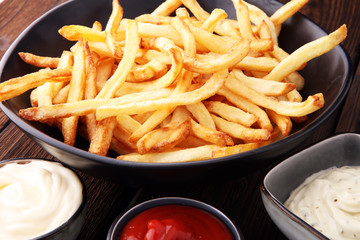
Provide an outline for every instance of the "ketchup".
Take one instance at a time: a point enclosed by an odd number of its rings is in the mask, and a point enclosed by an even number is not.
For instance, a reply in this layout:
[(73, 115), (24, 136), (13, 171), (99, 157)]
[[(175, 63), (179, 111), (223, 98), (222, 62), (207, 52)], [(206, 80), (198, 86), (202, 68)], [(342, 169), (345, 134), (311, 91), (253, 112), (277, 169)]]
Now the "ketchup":
[(166, 205), (164, 206), (160, 206), (149, 209), (137, 215), (126, 224), (120, 235), (119, 240), (201, 240), (230, 240), (234, 239), (230, 231), (219, 219), (207, 212), (194, 207), (178, 205)]

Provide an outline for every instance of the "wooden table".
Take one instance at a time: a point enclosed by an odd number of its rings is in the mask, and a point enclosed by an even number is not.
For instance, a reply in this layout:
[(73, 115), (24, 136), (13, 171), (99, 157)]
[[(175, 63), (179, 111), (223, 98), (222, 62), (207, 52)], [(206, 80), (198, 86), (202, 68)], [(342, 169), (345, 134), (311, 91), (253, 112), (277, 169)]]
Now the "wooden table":
[[(196, 187), (184, 189), (155, 190), (149, 189), (136, 189), (123, 185), (90, 176), (80, 172), (86, 184), (88, 195), (88, 209), (85, 224), (79, 239), (104, 239), (110, 225), (117, 215), (129, 206), (153, 198), (163, 196), (179, 196), (197, 199), (212, 205), (229, 215), (241, 229), (245, 239), (286, 239), (270, 219), (264, 208), (260, 197), (259, 186), (265, 174), (274, 165), (269, 165), (247, 175), (231, 181), (203, 187)], [(309, 0), (311, 1), (300, 11), (328, 32), (332, 31), (345, 22), (348, 27), (348, 36), (343, 45), (350, 57), (353, 68), (354, 79), (345, 103), (340, 111), (340, 115), (335, 115), (319, 128), (309, 140), (302, 144), (302, 148), (336, 133), (343, 132), (360, 132), (359, 116), (360, 106), (360, 69), (359, 64), (360, 42), (360, 0)], [(6, 0), (0, 4), (0, 58), (12, 42), (24, 29), (29, 24), (48, 10), (66, 0)], [(53, 158), (15, 126), (4, 114), (0, 111), (0, 159), (5, 159), (23, 157)], [(288, 1), (280, 0), (284, 3)]]

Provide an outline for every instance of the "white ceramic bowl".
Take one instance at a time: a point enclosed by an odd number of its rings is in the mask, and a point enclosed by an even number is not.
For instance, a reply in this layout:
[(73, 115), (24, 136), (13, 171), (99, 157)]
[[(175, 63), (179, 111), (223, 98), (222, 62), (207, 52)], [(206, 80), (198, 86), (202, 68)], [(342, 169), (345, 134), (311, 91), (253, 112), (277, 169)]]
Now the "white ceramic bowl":
[[(80, 193), (81, 199), (80, 204), (71, 216), (57, 227), (56, 228), (38, 236), (32, 239), (41, 240), (39, 239), (56, 240), (61, 239), (72, 240), (77, 238), (83, 226), (86, 210), (86, 199), (87, 199), (85, 186), (80, 176), (71, 169), (55, 161), (42, 159), (8, 159), (0, 162), (0, 168), (4, 167), (5, 165), (14, 163), (23, 165), (32, 162), (44, 162), (54, 164), (60, 164), (60, 167), (65, 168), (71, 171), (60, 175), (67, 177), (72, 176), (71, 172), (78, 178), (81, 185), (81, 187), (74, 187), (73, 189), (79, 189), (83, 192)], [(36, 201), (30, 202), (33, 204), (30, 208), (33, 214), (39, 213), (35, 217), (39, 216), (41, 209), (47, 208), (51, 209), (49, 215), (50, 216), (55, 213), (60, 213), (56, 211), (52, 211), (52, 207), (56, 210), (59, 206), (53, 198), (53, 202), (49, 203), (45, 203), (42, 201), (46, 200), (46, 196), (41, 196), (41, 198)], [(40, 172), (35, 164), (32, 168), (21, 170), (25, 177), (19, 182), (14, 181), (11, 188), (13, 190), (18, 190), (17, 186), (22, 186), (26, 187), (26, 178), (34, 175), (39, 176), (39, 172), (45, 174), (45, 169), (50, 170), (52, 167), (45, 166)], [(52, 185), (40, 187), (42, 192), (46, 192), (47, 187), (49, 187), (50, 191), (58, 187), (57, 191), (62, 191), (60, 186), (66, 182), (63, 180), (59, 181), (59, 175), (56, 176), (52, 175), (44, 175), (49, 178), (48, 181)], [(15, 199), (13, 201), (20, 201), (24, 188), (21, 188), (20, 194), (6, 195), (15, 198), (20, 195), (19, 200)], [(41, 180), (42, 179), (32, 178), (27, 181), (35, 180), (34, 182)], [(68, 198), (75, 197), (75, 194), (71, 194)], [(42, 221), (37, 222), (35, 219), (35, 224), (41, 224)], [(60, 217), (55, 214), (54, 219)], [(26, 199), (26, 204), (31, 204)], [(27, 170), (31, 171), (27, 176)], [(70, 181), (74, 180), (74, 178), (70, 178)], [(66, 190), (70, 188), (65, 186)], [(51, 228), (49, 223), (47, 227)], [(29, 212), (29, 209), (24, 212)], [(68, 208), (72, 210), (72, 207)], [(73, 182), (69, 184), (74, 184)]]

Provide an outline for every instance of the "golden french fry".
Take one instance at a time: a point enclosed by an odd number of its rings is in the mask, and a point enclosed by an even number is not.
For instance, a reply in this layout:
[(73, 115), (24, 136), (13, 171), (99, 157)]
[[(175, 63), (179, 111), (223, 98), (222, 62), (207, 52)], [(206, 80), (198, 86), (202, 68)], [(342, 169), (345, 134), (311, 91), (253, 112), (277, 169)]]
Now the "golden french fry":
[(67, 100), (70, 87), (70, 84), (68, 84), (58, 91), (58, 93), (53, 97), (53, 101), (52, 99), (54, 105), (66, 103)]
[[(196, 0), (181, 0), (184, 5), (193, 13), (198, 20), (205, 21), (211, 15), (203, 9)], [(220, 35), (229, 36), (237, 38), (241, 36), (240, 35), (237, 30), (231, 23), (230, 21), (226, 21), (226, 19), (224, 19), (224, 20), (220, 22), (223, 24), (216, 24), (214, 31)]]
[(168, 70), (167, 65), (155, 59), (152, 59), (151, 61), (143, 65), (134, 65), (128, 76), (126, 81), (131, 82), (140, 82), (151, 79), (157, 76), (162, 75)]
[(186, 106), (187, 109), (200, 124), (211, 129), (216, 129), (215, 124), (209, 112), (205, 106), (202, 102), (198, 102), (193, 104), (187, 105)]
[(190, 133), (191, 126), (190, 123), (190, 118), (182, 123), (175, 127), (167, 127), (159, 128), (148, 133), (141, 138), (137, 142), (137, 149), (140, 154), (144, 154), (150, 152), (162, 152), (172, 148), (185, 139)]
[(110, 148), (114, 147), (115, 144), (116, 150), (117, 152), (121, 151), (122, 152), (118, 154), (124, 154), (134, 152), (138, 151), (137, 150), (136, 144), (134, 144), (128, 141), (128, 139), (130, 135), (130, 133), (117, 124), (113, 130), (113, 136), (111, 140), (111, 143)]
[(151, 14), (143, 14), (135, 18), (136, 21), (146, 23), (150, 23), (154, 24), (161, 25), (171, 24), (171, 20), (172, 18), (168, 16), (155, 15)]
[(277, 65), (265, 78), (269, 80), (281, 81), (287, 76), (301, 67), (301, 65), (309, 61), (314, 58), (326, 53), (331, 50), (342, 42), (346, 38), (347, 32), (346, 26), (343, 25), (335, 31), (328, 35), (320, 38), (304, 45), (296, 50), (286, 58)]
[[(76, 102), (82, 100), (84, 95), (85, 77), (85, 50), (84, 43), (80, 37), (74, 55), (74, 64), (73, 69), (72, 78), (70, 82), (70, 86), (68, 95), (67, 102), (71, 103), (72, 102)], [(64, 142), (69, 145), (73, 146), (75, 144), (76, 134), (79, 117), (77, 116), (71, 116), (62, 120), (62, 125), (61, 130), (64, 138)]]
[(184, 149), (177, 150), (179, 149), (174, 149), (173, 151), (157, 153), (151, 153), (140, 155), (142, 154), (135, 153), (127, 154), (118, 156), (117, 159), (129, 161), (140, 162), (144, 162), (167, 163), (171, 163), (195, 161), (210, 159), (212, 155), (213, 150), (220, 147), (213, 145), (206, 145), (198, 147), (194, 148)]
[[(297, 72), (292, 72), (286, 77), (286, 81), (289, 82), (293, 83), (297, 85), (297, 90), (301, 90), (304, 86), (305, 82), (304, 78)], [(288, 57), (290, 55), (278, 46), (274, 46), (274, 49), (270, 54), (276, 58), (277, 60), (281, 61)], [(308, 63), (303, 63), (298, 70), (303, 69), (306, 65)]]
[(112, 73), (113, 66), (115, 61), (113, 58), (106, 58), (101, 60), (100, 60), (97, 65), (96, 70), (97, 74), (96, 79), (96, 87), (98, 92), (100, 92), (103, 87), (106, 83), (106, 82), (110, 77)]
[(114, 117), (110, 117), (97, 122), (96, 124), (96, 128), (93, 133), (93, 135), (91, 139), (89, 149), (88, 151), (92, 153), (105, 156), (107, 154), (111, 144), (111, 142), (113, 135), (114, 129), (116, 125), (116, 118)]
[(111, 58), (115, 60), (115, 59), (119, 59), (121, 58), (113, 53), (105, 42), (101, 42), (89, 41), (88, 43), (92, 51), (98, 53), (100, 56), (107, 57)]
[[(236, 42), (237, 40), (233, 38), (220, 36), (213, 34), (195, 26), (187, 21), (185, 21), (194, 35), (195, 38), (199, 43), (212, 52), (224, 54), (230, 50)], [(255, 51), (261, 52), (270, 51), (273, 49), (273, 43), (271, 40), (263, 39), (255, 39), (250, 42), (250, 48)]]
[(229, 136), (223, 132), (215, 130), (215, 129), (204, 126), (200, 124), (199, 124), (193, 120), (191, 120), (191, 131), (193, 135), (203, 140), (214, 144), (220, 146), (226, 146), (233, 145), (234, 143), (230, 136)]
[[(133, 21), (127, 20), (126, 37), (126, 41), (124, 53), (123, 57), (120, 62), (115, 72), (107, 82), (98, 94), (96, 98), (98, 99), (105, 98), (109, 99), (113, 97), (116, 91), (122, 86), (134, 63), (137, 51), (139, 47), (139, 39), (137, 31), (137, 23)], [(118, 0), (113, 0), (116, 1)]]
[(241, 153), (255, 149), (261, 146), (261, 144), (257, 143), (246, 143), (244, 144), (238, 144), (234, 146), (224, 147), (217, 149), (213, 151), (212, 158), (218, 158), (227, 156), (235, 154)]
[(167, 54), (154, 49), (150, 49), (145, 52), (146, 53), (140, 54), (142, 55), (138, 58), (144, 59), (147, 63), (148, 62), (154, 59), (164, 64), (171, 65), (172, 63), (171, 57)]
[(303, 6), (309, 0), (293, 0), (277, 11), (270, 17), (258, 7), (242, 0), (232, 0), (237, 20), (227, 19), (227, 13), (222, 9), (214, 9), (211, 14), (204, 10), (196, 0), (166, 0), (150, 14), (144, 14), (132, 20), (123, 18), (123, 10), (118, 0), (113, 0), (111, 13), (104, 31), (100, 22), (94, 21), (92, 28), (79, 25), (68, 25), (61, 28), (58, 32), (69, 41), (79, 41), (62, 54), (60, 58), (40, 56), (28, 53), (18, 53), (25, 62), (44, 69), (0, 84), (0, 100), (5, 100), (34, 88), (30, 95), (31, 108), (21, 109), (19, 115), (28, 120), (36, 120), (59, 127), (63, 133), (65, 143), (74, 145), (76, 133), (90, 141), (89, 152), (106, 156), (110, 149), (117, 152), (121, 160), (144, 162), (177, 162), (196, 161), (242, 153), (271, 143), (291, 134), (293, 123), (306, 121), (309, 114), (324, 106), (324, 96), (320, 93), (310, 96), (304, 101), (299, 91), (303, 88), (305, 80), (297, 71), (305, 67), (308, 61), (331, 50), (345, 38), (347, 33), (346, 26), (342, 26), (331, 34), (304, 45), (289, 55), (277, 44), (282, 23)]
[[(128, 140), (134, 142), (138, 140), (148, 132), (152, 130), (162, 122), (173, 112), (174, 108), (175, 107), (171, 107), (167, 108), (164, 108), (156, 111), (152, 113), (150, 117), (134, 132), (133, 133)], [(193, 75), (188, 72), (183, 73), (183, 77), (179, 82), (176, 88), (173, 93), (173, 94), (177, 93), (181, 93), (187, 89), (186, 85), (191, 82), (192, 76)], [(181, 108), (177, 108), (174, 112), (174, 116), (176, 116), (176, 114), (179, 110)], [(186, 114), (181, 114), (184, 115)]]
[(12, 98), (21, 94), (33, 88), (40, 86), (49, 81), (58, 82), (68, 82), (72, 74), (72, 69), (45, 69), (37, 72), (27, 74), (27, 75), (20, 77), (10, 79), (4, 82), (0, 83), (0, 101), (3, 101)]
[(131, 116), (123, 114), (120, 114), (116, 116), (117, 124), (122, 128), (128, 132), (131, 133), (135, 132), (141, 125), (138, 121), (131, 117)]
[(38, 67), (45, 68), (57, 68), (58, 64), (60, 59), (55, 57), (48, 57), (40, 56), (29, 53), (23, 52), (19, 52), (18, 54), (23, 61), (27, 63)]
[(110, 16), (105, 29), (105, 33), (106, 35), (105, 40), (109, 48), (114, 55), (121, 58), (123, 53), (121, 48), (119, 44), (116, 39), (117, 31), (118, 28), (123, 17), (123, 10), (118, 1), (119, 0), (113, 0), (112, 3), (112, 12)]
[(300, 102), (302, 101), (302, 97), (300, 93), (296, 90), (298, 89), (295, 89), (286, 94), (286, 96), (288, 100), (288, 101), (293, 102)]
[(183, 42), (184, 47), (184, 51), (191, 57), (195, 57), (196, 53), (197, 52), (195, 39), (191, 32), (189, 28), (182, 19), (178, 17), (174, 17), (171, 22), (171, 24), (179, 34)]
[(168, 16), (173, 12), (179, 7), (180, 7), (182, 3), (181, 2), (180, 0), (166, 0), (155, 9), (151, 14), (152, 15), (164, 16)]
[(229, 101), (236, 106), (241, 109), (245, 111), (253, 114), (258, 117), (258, 122), (261, 128), (266, 129), (271, 132), (273, 129), (273, 127), (268, 116), (264, 110), (255, 104), (244, 98), (236, 94), (225, 87), (224, 87), (218, 91), (218, 95), (219, 94), (226, 97), (228, 101)]
[[(127, 20), (126, 23), (126, 42), (123, 57), (113, 75), (108, 79), (103, 87), (96, 97), (96, 99), (109, 99), (113, 97), (118, 89), (123, 85), (135, 61), (136, 55), (139, 48), (140, 40), (138, 34), (137, 21)], [(98, 122), (92, 139), (90, 144), (89, 151), (97, 154), (104, 155), (108, 152), (111, 142), (113, 131), (116, 125), (116, 117), (112, 117), (107, 119), (102, 119)], [(113, 13), (108, 23), (107, 28), (110, 32), (112, 37), (110, 39), (107, 43), (114, 44), (116, 41), (114, 35), (122, 17), (122, 9), (117, 0), (113, 0)], [(119, 48), (115, 45), (113, 45), (115, 50)]]
[(222, 9), (215, 8), (217, 9), (214, 9), (206, 20), (205, 20), (201, 26), (201, 30), (202, 29), (211, 33), (215, 31), (214, 30), (219, 21), (220, 21), (227, 18), (228, 16), (226, 12)]
[(273, 122), (277, 125), (283, 136), (288, 136), (290, 133), (292, 129), (292, 122), (290, 117), (277, 114), (277, 113), (271, 110), (267, 109), (266, 111), (268, 115), (272, 122)]
[(231, 75), (235, 77), (239, 82), (240, 83), (247, 86), (248, 87), (253, 89), (258, 92), (267, 96), (279, 96), (284, 95), (288, 93), (296, 88), (296, 85), (292, 83), (280, 82), (273, 81), (269, 80), (266, 80), (259, 78), (248, 77), (240, 71), (234, 69), (231, 73)]
[(211, 144), (209, 142), (202, 139), (198, 138), (193, 135), (189, 135), (186, 139), (174, 147), (177, 148), (183, 149), (199, 147), (202, 146)]
[(67, 25), (63, 27), (57, 31), (65, 38), (70, 41), (77, 41), (81, 38), (85, 41), (105, 42), (106, 35), (104, 32), (91, 28), (79, 25)]
[(241, 61), (236, 64), (235, 67), (236, 68), (244, 70), (248, 70), (253, 71), (251, 70), (268, 72), (271, 71), (278, 63), (278, 61), (276, 59), (268, 57), (254, 57), (247, 55), (249, 56), (244, 57)]
[(250, 50), (249, 41), (243, 39), (236, 42), (232, 48), (230, 49), (228, 53), (221, 55), (217, 57), (207, 57), (205, 56), (201, 59), (189, 58), (185, 58), (184, 64), (184, 68), (190, 71), (200, 73), (211, 73), (232, 67), (242, 60)]
[[(85, 84), (84, 95), (84, 99), (93, 99), (95, 98), (97, 94), (96, 83), (96, 79), (97, 75), (96, 68), (94, 61), (91, 55), (90, 49), (87, 43), (85, 43), (85, 65), (86, 69), (85, 73)], [(90, 113), (92, 114), (85, 115), (84, 118), (88, 139), (92, 139), (92, 137), (96, 128), (96, 118), (94, 113)]]
[(37, 107), (38, 105), (37, 92), (37, 88), (36, 88), (32, 90), (30, 94), (30, 102), (32, 107)]
[(161, 108), (165, 108), (173, 107), (181, 105), (187, 105), (195, 103), (203, 100), (209, 97), (214, 95), (222, 86), (228, 73), (226, 69), (215, 73), (212, 76), (202, 87), (193, 91), (184, 93), (174, 94), (165, 99), (164, 98), (155, 100), (151, 100), (143, 102), (136, 102), (122, 105), (114, 106), (104, 106), (97, 108), (96, 112), (96, 116), (98, 120), (108, 117), (123, 113), (128, 114), (137, 114), (143, 112), (156, 110)]
[(127, 104), (139, 101), (139, 102), (168, 97), (173, 92), (168, 89), (161, 89), (161, 90), (145, 92), (143, 93), (135, 93), (124, 95), (124, 96), (112, 99), (98, 99), (86, 100), (69, 103), (60, 104), (48, 106), (27, 108), (19, 110), (19, 115), (28, 120), (42, 120), (50, 118), (60, 118), (72, 116), (80, 116), (92, 113), (94, 113), (98, 107), (105, 105), (116, 105)]
[(240, 125), (240, 124), (228, 121), (221, 118), (212, 114), (212, 116), (218, 129), (228, 134), (229, 136), (247, 141), (258, 141), (267, 140), (271, 137), (271, 132), (265, 129), (260, 129), (250, 128)]
[(250, 18), (249, 14), (249, 10), (246, 4), (241, 0), (232, 0), (234, 7), (235, 7), (237, 19), (241, 36), (247, 39), (254, 39), (256, 38), (252, 30)]
[(225, 83), (225, 86), (232, 89), (236, 93), (254, 103), (265, 108), (270, 109), (281, 115), (298, 117), (306, 115), (311, 113), (323, 107), (324, 103), (324, 99), (323, 94), (319, 93), (308, 97), (306, 101), (300, 103), (296, 102), (278, 101), (265, 96), (246, 86), (241, 84), (234, 79), (230, 74)]
[(274, 25), (280, 25), (302, 8), (309, 0), (293, 0), (291, 1), (290, 1), (277, 10), (270, 18), (273, 21)]
[(228, 105), (228, 104), (217, 101), (205, 101), (204, 103), (207, 109), (212, 113), (216, 114), (225, 119), (232, 122), (238, 123), (247, 127), (249, 127), (253, 125), (259, 118), (256, 116), (250, 113), (244, 111), (237, 107)]
[(173, 110), (173, 108), (164, 108), (166, 109), (159, 110), (152, 113), (151, 116), (146, 119), (141, 126), (137, 129), (133, 133), (129, 138), (130, 143), (131, 142), (135, 142), (137, 141), (147, 133), (154, 129), (157, 126), (165, 119), (170, 115)]

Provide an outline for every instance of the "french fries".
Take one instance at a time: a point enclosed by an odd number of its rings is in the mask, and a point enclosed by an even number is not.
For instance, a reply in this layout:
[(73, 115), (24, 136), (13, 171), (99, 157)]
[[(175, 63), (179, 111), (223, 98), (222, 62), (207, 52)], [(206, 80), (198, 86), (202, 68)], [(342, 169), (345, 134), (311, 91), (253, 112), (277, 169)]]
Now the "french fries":
[(75, 43), (70, 51), (64, 50), (61, 57), (38, 56), (32, 53), (18, 53), (23, 61), (42, 69), (36, 72), (0, 83), (0, 101), (8, 100), (32, 89), (30, 97), (31, 107), (19, 110), (19, 115), (25, 119), (59, 127), (66, 144), (74, 145), (78, 134), (89, 140), (89, 152), (106, 156), (111, 149), (119, 154), (117, 159), (127, 161), (165, 163), (203, 160), (236, 154), (258, 148), (290, 135), (294, 124), (306, 120), (308, 115), (324, 107), (324, 96), (320, 92), (302, 99), (301, 92), (306, 80), (297, 72), (305, 67), (308, 61), (331, 50), (346, 38), (347, 30), (345, 25), (328, 35), (308, 43), (290, 54), (278, 46), (278, 36), (282, 23), (298, 11), (309, 0), (293, 0), (279, 9), (270, 17), (261, 9), (242, 0), (232, 0), (237, 19), (229, 19), (224, 9), (215, 9), (211, 12), (205, 11), (196, 0), (166, 0), (151, 13), (146, 13), (133, 19), (123, 19), (124, 11), (117, 0), (113, 0), (111, 13), (104, 30), (99, 22), (95, 20), (93, 26), (67, 25), (59, 29), (59, 33), (66, 39)]

